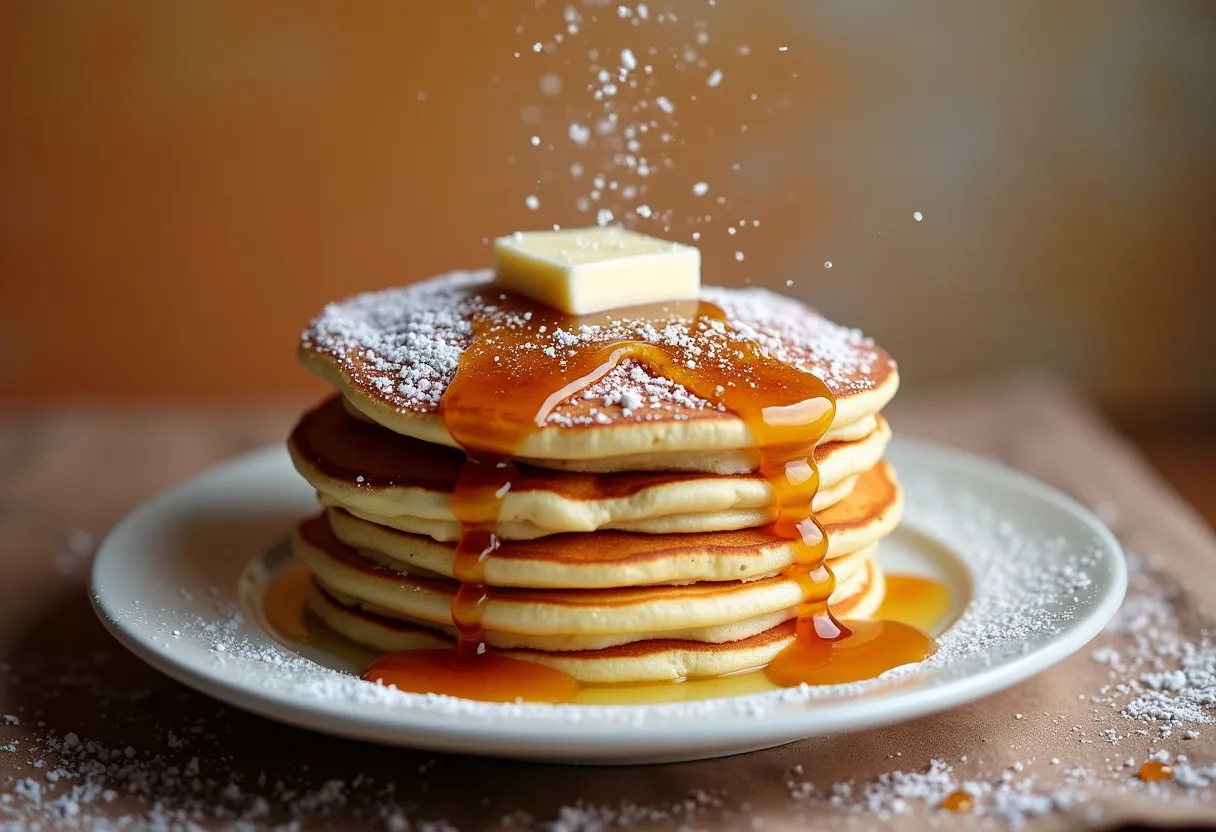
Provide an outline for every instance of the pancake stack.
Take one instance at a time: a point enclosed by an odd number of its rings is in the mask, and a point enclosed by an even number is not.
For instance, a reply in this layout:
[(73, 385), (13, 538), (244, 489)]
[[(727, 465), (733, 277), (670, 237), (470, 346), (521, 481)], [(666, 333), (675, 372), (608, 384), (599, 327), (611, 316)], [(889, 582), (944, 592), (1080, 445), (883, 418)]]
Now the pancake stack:
[[(757, 469), (756, 441), (740, 417), (670, 381), (643, 362), (626, 359), (589, 385), (564, 394), (515, 452), (515, 473), (494, 528), (502, 544), (483, 561), (487, 597), (480, 611), (486, 642), (498, 652), (559, 669), (585, 684), (641, 683), (720, 675), (764, 666), (794, 638), (794, 615), (804, 590), (784, 572), (795, 562), (794, 546), (765, 529), (776, 517), (773, 489)], [(295, 554), (312, 572), (308, 609), (338, 633), (384, 652), (443, 647), (454, 640), (455, 550), (463, 528), (451, 501), (466, 459), (444, 424), (443, 397), (480, 329), (531, 327), (529, 339), (517, 346), (558, 367), (565, 351), (623, 334), (648, 344), (713, 337), (705, 325), (674, 315), (670, 321), (616, 319), (606, 326), (577, 320), (538, 327), (525, 306), (499, 292), (488, 271), (445, 275), (413, 286), (367, 294), (328, 306), (303, 333), (299, 356), (304, 366), (332, 384), (339, 394), (304, 416), (288, 440), (292, 460), (317, 493), (322, 513), (299, 524), (293, 543)], [(902, 497), (894, 472), (882, 457), (891, 433), (880, 412), (899, 386), (895, 363), (858, 331), (837, 326), (793, 300), (759, 289), (733, 290), (705, 287), (702, 298), (725, 312), (725, 327), (760, 344), (770, 356), (820, 377), (836, 398), (835, 418), (814, 454), (821, 481), (811, 506), (828, 534), (828, 562), (837, 580), (830, 607), (840, 619), (872, 616), (884, 596), (884, 579), (874, 549), (899, 521)]]

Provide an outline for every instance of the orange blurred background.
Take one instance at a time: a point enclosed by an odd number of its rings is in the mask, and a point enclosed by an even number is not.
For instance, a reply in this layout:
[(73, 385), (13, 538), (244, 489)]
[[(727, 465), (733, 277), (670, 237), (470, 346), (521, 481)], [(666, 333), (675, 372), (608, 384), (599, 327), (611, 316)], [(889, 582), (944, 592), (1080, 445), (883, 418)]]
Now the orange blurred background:
[(1038, 369), (1064, 375), (1115, 411), (1211, 409), (1216, 398), (1216, 4), (1197, 2), (830, 3), (654, 2), (640, 26), (610, 5), (578, 4), (579, 33), (565, 33), (564, 3), (522, 2), (245, 3), (7, 3), (0, 13), (0, 391), (10, 402), (83, 399), (276, 400), (322, 390), (293, 361), (297, 331), (328, 299), (490, 261), (488, 239), (517, 229), (593, 223), (575, 204), (592, 173), (613, 170), (599, 141), (582, 148), (568, 138), (569, 123), (592, 124), (603, 109), (588, 93), (592, 48), (609, 67), (624, 46), (654, 64), (653, 89), (675, 104), (661, 167), (632, 204), (606, 191), (602, 203), (646, 231), (663, 233), (663, 223), (625, 215), (641, 202), (671, 210), (668, 236), (687, 241), (700, 232), (708, 281), (767, 285), (805, 298), (835, 319), (864, 327), (901, 360), (906, 389)]

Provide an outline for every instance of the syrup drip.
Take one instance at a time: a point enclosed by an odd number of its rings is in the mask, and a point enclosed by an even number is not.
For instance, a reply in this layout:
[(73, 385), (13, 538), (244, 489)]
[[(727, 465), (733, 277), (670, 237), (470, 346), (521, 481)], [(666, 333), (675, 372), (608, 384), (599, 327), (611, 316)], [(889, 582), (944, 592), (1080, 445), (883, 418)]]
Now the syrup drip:
[(1159, 761), (1148, 761), (1141, 766), (1138, 773), (1139, 778), (1144, 781), (1157, 782), (1172, 779), (1174, 775), (1174, 770), (1172, 766), (1166, 763)]
[[(804, 599), (797, 609), (796, 640), (769, 665), (769, 678), (779, 685), (826, 684), (870, 678), (896, 666), (924, 659), (935, 648), (932, 640), (913, 627), (895, 621), (863, 622), (849, 626), (835, 619), (827, 605), (836, 581), (825, 561), (828, 537), (809, 509), (820, 482), (812, 451), (834, 420), (835, 401), (828, 387), (817, 377), (770, 357), (751, 339), (716, 337), (717, 355), (705, 355), (708, 327), (724, 328), (725, 312), (705, 302), (643, 307), (575, 318), (504, 295), (498, 309), (515, 313), (510, 324), (484, 316), (473, 320), (473, 336), (441, 401), (440, 414), (451, 437), (466, 451), (467, 461), (453, 496), (453, 508), (464, 529), (456, 551), (455, 574), (461, 585), (451, 608), (459, 636), (455, 649), (391, 654), (371, 663), (363, 677), (414, 692), (433, 692), (496, 701), (566, 702), (578, 692), (578, 684), (560, 671), (495, 654), (487, 643), (482, 621), (489, 594), (484, 579), (484, 564), (497, 548), (496, 523), (517, 472), (510, 460), (559, 403), (607, 375), (624, 360), (634, 359), (707, 401), (718, 402), (744, 419), (761, 452), (760, 470), (773, 489), (779, 514), (770, 531), (795, 545), (796, 561), (784, 574), (802, 587)], [(551, 342), (543, 333), (611, 323), (614, 318), (664, 323), (693, 320), (692, 338), (657, 344), (627, 340), (574, 344), (553, 357), (533, 345)]]
[[(485, 580), (485, 562), (500, 546), (495, 527), (504, 500), (518, 471), (507, 457), (470, 452), (453, 493), (453, 511), (464, 527), (455, 552), (453, 569), (460, 586), (452, 602), (452, 617), (459, 636), (453, 649), (397, 652), (375, 660), (362, 675), (364, 679), (394, 685), (405, 691), (443, 694), (483, 701), (565, 702), (577, 695), (579, 684), (565, 673), (542, 665), (498, 655), (487, 644), (482, 620), (489, 593)], [(447, 423), (455, 438), (461, 436)]]
[(956, 790), (945, 797), (942, 802), (940, 808), (947, 811), (958, 813), (967, 813), (973, 811), (974, 807), (974, 800), (973, 796), (966, 792), (961, 790)]

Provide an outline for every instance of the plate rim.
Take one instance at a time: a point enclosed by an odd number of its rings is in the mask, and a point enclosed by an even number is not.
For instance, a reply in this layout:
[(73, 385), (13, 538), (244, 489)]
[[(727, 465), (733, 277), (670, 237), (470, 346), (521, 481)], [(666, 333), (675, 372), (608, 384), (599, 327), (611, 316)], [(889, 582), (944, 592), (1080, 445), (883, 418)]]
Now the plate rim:
[[(118, 642), (144, 662), (173, 679), (229, 705), (287, 724), (357, 739), (445, 751), (462, 751), (539, 759), (591, 753), (597, 760), (638, 753), (639, 746), (654, 750), (675, 742), (684, 749), (773, 744), (826, 733), (841, 733), (884, 726), (950, 710), (1027, 680), (1080, 650), (1102, 631), (1122, 603), (1128, 583), (1124, 552), (1111, 531), (1077, 500), (1055, 487), (989, 459), (927, 441), (900, 436), (891, 443), (895, 455), (928, 458), (929, 463), (977, 475), (1054, 506), (1091, 531), (1102, 552), (1109, 579), (1085, 615), (1032, 652), (943, 683), (888, 695), (807, 703), (804, 707), (776, 709), (759, 717), (738, 714), (716, 719), (709, 733), (703, 715), (657, 723), (650, 721), (636, 731), (624, 721), (589, 721), (574, 725), (519, 716), (500, 719), (445, 717), (415, 708), (367, 708), (361, 712), (344, 701), (294, 697), (283, 691), (253, 686), (246, 679), (225, 678), (214, 669), (160, 648), (147, 628), (127, 627), (121, 611), (109, 608), (102, 573), (125, 537), (190, 489), (205, 487), (208, 480), (229, 475), (242, 466), (270, 465), (287, 454), (280, 445), (271, 445), (224, 460), (154, 496), (121, 519), (102, 540), (91, 568), (89, 597), (95, 613)], [(650, 705), (574, 706), (629, 710), (655, 707)], [(266, 640), (278, 650), (290, 652), (267, 635)]]

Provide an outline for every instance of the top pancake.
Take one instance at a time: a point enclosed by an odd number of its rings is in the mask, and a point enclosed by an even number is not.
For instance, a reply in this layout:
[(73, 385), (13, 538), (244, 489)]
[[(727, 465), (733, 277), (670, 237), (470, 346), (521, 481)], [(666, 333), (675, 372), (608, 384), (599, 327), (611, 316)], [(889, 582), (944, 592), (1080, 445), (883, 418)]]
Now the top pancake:
[[(452, 273), (406, 287), (365, 294), (327, 306), (302, 334), (300, 357), (304, 366), (333, 384), (358, 411), (393, 431), (434, 443), (455, 446), (438, 413), (439, 404), (472, 337), (474, 319), (481, 317), (503, 328), (524, 327), (528, 307), (491, 286), (491, 271)], [(626, 360), (607, 375), (559, 404), (523, 444), (516, 457), (543, 466), (592, 471), (637, 470), (698, 470), (732, 474), (756, 468), (755, 438), (739, 416), (682, 388), (633, 360)], [(673, 313), (659, 326), (653, 318), (634, 320), (607, 315), (567, 319), (567, 325), (552, 327), (524, 346), (560, 361), (560, 351), (581, 343), (602, 343), (622, 339), (659, 344), (678, 338), (709, 346), (734, 338), (755, 339), (772, 357), (821, 377), (837, 399), (836, 417), (825, 439), (857, 439), (873, 431), (873, 417), (895, 393), (899, 378), (891, 357), (855, 330), (835, 325), (796, 301), (759, 289), (737, 290), (705, 287), (702, 298), (724, 309), (727, 327), (700, 327)]]

